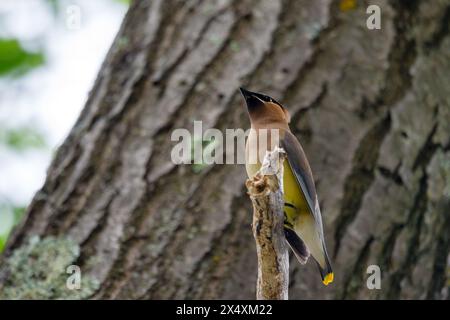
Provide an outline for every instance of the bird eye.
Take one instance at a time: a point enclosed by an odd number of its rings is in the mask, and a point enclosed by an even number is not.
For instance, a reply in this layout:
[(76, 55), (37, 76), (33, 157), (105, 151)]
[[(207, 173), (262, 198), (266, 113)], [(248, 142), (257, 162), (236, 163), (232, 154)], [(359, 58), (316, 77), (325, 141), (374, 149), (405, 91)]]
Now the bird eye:
[(274, 99), (266, 95), (260, 94), (255, 94), (259, 99), (265, 102), (267, 102), (276, 103)]

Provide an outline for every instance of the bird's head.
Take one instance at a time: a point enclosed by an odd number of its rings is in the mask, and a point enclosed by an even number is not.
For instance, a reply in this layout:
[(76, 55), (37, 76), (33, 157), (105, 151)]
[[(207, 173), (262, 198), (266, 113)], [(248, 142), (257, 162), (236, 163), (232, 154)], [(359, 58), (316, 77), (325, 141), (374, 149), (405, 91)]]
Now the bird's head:
[(248, 111), (252, 124), (262, 124), (273, 123), (288, 124), (290, 120), (290, 116), (289, 113), (282, 105), (272, 98), (266, 95), (254, 92), (249, 91), (241, 87), (240, 90), (245, 99)]

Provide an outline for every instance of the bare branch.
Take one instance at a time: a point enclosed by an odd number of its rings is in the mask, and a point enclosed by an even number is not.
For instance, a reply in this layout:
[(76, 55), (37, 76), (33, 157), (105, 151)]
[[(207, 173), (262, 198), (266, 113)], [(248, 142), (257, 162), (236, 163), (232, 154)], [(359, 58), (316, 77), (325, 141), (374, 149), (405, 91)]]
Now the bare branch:
[(284, 300), (288, 299), (288, 292), (289, 266), (288, 253), (283, 230), (284, 218), (283, 209), (284, 205), (282, 185), (284, 153), (283, 149), (277, 148), (271, 152), (267, 152), (264, 159), (263, 164), (257, 174), (246, 182), (247, 189), (253, 204), (253, 232), (256, 242), (258, 263), (257, 300)]

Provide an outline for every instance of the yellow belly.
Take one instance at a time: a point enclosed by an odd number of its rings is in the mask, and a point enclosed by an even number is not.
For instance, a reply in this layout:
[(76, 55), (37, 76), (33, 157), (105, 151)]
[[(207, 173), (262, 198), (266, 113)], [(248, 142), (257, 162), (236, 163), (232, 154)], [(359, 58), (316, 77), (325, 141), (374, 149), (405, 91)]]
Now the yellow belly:
[(309, 211), (307, 203), (305, 197), (301, 191), (296, 179), (287, 160), (285, 160), (284, 165), (283, 186), (285, 206), (284, 210), (286, 214), (287, 224), (295, 225), (301, 222), (302, 219), (299, 220), (300, 216), (305, 215), (309, 215)]
[[(287, 160), (284, 160), (284, 166), (283, 183), (284, 199), (285, 203), (292, 205), (285, 206), (284, 210), (286, 214), (287, 224), (294, 225), (301, 222), (298, 219), (300, 215), (309, 214), (307, 203), (305, 198), (301, 190), (291, 169)], [(258, 163), (256, 164), (246, 165), (246, 170), (249, 177), (253, 177), (262, 165)]]

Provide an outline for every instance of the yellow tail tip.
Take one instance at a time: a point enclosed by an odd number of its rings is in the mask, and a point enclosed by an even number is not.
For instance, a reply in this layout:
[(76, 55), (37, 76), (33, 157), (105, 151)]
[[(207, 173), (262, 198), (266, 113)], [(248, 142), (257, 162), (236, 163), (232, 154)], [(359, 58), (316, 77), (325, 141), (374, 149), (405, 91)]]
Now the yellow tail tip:
[(328, 273), (323, 280), (323, 284), (325, 285), (329, 285), (328, 284), (333, 282), (334, 278), (334, 274), (332, 273)]

